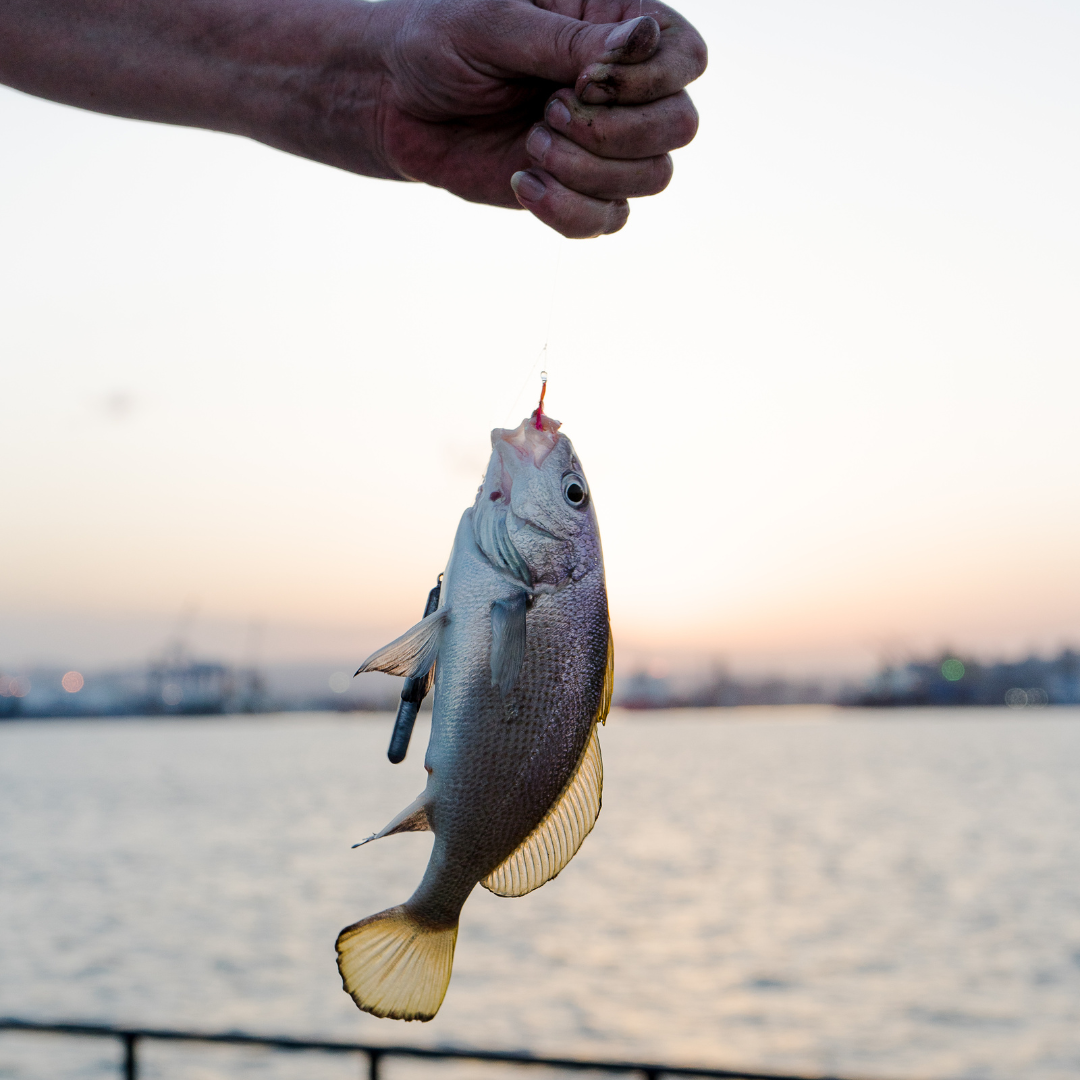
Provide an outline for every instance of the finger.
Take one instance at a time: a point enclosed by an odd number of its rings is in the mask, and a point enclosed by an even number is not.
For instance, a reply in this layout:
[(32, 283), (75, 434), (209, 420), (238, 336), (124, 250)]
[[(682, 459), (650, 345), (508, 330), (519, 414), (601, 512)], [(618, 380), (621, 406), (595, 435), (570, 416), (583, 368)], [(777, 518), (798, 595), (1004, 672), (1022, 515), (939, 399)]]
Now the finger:
[(604, 43), (605, 53), (597, 62), (630, 64), (639, 63), (652, 57), (659, 47), (661, 38), (661, 27), (651, 16), (639, 16), (639, 17), (617, 25), (607, 36)]
[(592, 106), (584, 104), (569, 90), (559, 90), (549, 100), (545, 110), (545, 123), (552, 130), (563, 135), (587, 151), (605, 158), (646, 158), (664, 154), (687, 144), (694, 138), (698, 128), (698, 114), (686, 91), (647, 104), (624, 106)]
[(661, 42), (661, 26), (649, 15), (617, 23), (591, 23), (546, 10), (529, 2), (514, 2), (497, 5), (475, 5), (473, 18), (476, 25), (468, 27), (466, 49), (472, 59), (494, 75), (530, 76), (568, 86), (573, 85), (584, 68), (597, 64), (631, 65), (645, 61), (654, 55)]
[(673, 168), (670, 156), (666, 154), (649, 158), (628, 160), (607, 159), (588, 152), (561, 135), (554, 134), (542, 125), (536, 125), (530, 132), (525, 144), (527, 152), (535, 163), (572, 191), (601, 200), (619, 200), (656, 194), (664, 190), (670, 181)]
[(680, 23), (662, 31), (660, 48), (647, 60), (634, 64), (604, 61), (593, 62), (582, 70), (574, 84), (578, 98), (588, 104), (632, 104), (650, 102), (675, 94), (699, 77), (705, 70), (708, 62), (707, 47), (698, 32), (687, 23)]
[(568, 238), (590, 238), (615, 232), (622, 228), (628, 217), (629, 209), (625, 200), (610, 201), (597, 199), (572, 191), (544, 170), (536, 168), (515, 173), (511, 178), (511, 185), (519, 203), (546, 224)]

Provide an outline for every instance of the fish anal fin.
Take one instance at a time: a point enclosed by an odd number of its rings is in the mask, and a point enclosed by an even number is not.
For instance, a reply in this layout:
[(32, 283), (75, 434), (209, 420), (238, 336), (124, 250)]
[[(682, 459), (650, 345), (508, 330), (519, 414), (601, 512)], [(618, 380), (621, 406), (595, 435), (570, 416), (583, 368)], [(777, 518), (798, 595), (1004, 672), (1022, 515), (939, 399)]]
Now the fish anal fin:
[(492, 685), (498, 688), (504, 697), (514, 688), (524, 659), (526, 642), (526, 612), (527, 598), (525, 593), (519, 592), (512, 598), (496, 600), (491, 607), (491, 624), (492, 638), (490, 664)]
[(479, 883), (498, 896), (513, 897), (525, 895), (557, 876), (573, 857), (594, 825), (601, 807), (603, 770), (597, 727), (595, 721), (588, 742), (576, 769), (565, 789), (533, 831), (505, 861)]
[(338, 966), (344, 988), (359, 1008), (376, 1016), (407, 1020), (429, 1021), (436, 1014), (444, 998), (451, 974), (458, 927), (434, 925), (412, 914), (402, 905), (376, 914), (344, 929), (337, 938)]
[(424, 792), (395, 817), (381, 830), (354, 846), (358, 847), (370, 842), (391, 835), (408, 832), (431, 831), (431, 825), (427, 810), (428, 804), (427, 793)]
[(434, 664), (444, 630), (449, 620), (450, 608), (444, 607), (423, 619), (404, 634), (368, 657), (359, 667), (356, 674), (368, 671), (382, 671), (390, 674), (416, 678), (426, 674)]

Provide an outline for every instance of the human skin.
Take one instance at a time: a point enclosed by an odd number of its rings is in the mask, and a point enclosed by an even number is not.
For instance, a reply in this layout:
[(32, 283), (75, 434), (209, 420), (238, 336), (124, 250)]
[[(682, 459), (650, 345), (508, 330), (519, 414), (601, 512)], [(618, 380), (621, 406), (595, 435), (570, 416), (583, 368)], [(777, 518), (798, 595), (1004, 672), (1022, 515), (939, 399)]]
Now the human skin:
[(567, 237), (591, 237), (620, 230), (628, 217), (627, 199), (661, 192), (671, 178), (670, 151), (691, 141), (698, 116), (684, 88), (701, 74), (708, 58), (702, 37), (675, 11), (650, 1), (642, 18), (640, 0), (62, 0), (6, 0), (0, 7), (0, 81), (25, 92), (74, 106), (126, 117), (212, 129), (252, 138), (282, 150), (368, 176), (425, 182), (480, 204), (526, 209)]

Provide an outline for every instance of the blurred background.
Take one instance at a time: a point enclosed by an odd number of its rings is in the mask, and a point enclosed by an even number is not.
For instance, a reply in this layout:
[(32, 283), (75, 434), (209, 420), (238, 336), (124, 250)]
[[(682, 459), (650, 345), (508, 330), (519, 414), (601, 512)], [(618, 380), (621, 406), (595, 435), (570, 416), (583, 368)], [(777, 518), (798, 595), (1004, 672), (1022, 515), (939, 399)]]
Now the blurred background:
[(541, 367), (550, 372), (549, 406), (583, 456), (601, 519), (620, 662), (679, 668), (720, 660), (736, 671), (861, 676), (883, 657), (947, 647), (1002, 659), (1080, 641), (1078, 468), (1080, 157), (1077, 11), (1061, 3), (734, 4), (689, 0), (683, 7), (711, 44), (711, 68), (693, 91), (703, 122), (664, 196), (637, 202), (624, 232), (596, 242), (566, 242), (522, 214), (468, 205), (440, 191), (355, 177), (233, 137), (97, 116), (0, 90), (3, 250), (0, 327), (3, 373), (0, 665), (10, 674), (34, 664), (94, 669), (144, 659), (180, 636), (197, 653), (230, 661), (354, 663), (417, 618), (486, 462), (491, 427), (516, 424), (534, 405)]
[[(658, 1031), (681, 1009), (699, 1018), (694, 1040), (632, 1044), (635, 1052), (916, 1076), (1074, 1075), (1080, 1068), (1075, 1009), (1080, 950), (1072, 820), (1080, 751), (1064, 706), (1080, 700), (1080, 500), (1080, 396), (1080, 66), (1080, 11), (1060, 2), (755, 3), (687, 0), (678, 5), (710, 42), (711, 68), (692, 90), (702, 122), (665, 195), (636, 203), (624, 232), (595, 242), (566, 242), (524, 214), (468, 205), (436, 190), (355, 177), (233, 137), (91, 115), (0, 88), (0, 716), (386, 708), (398, 690), (393, 679), (348, 680), (361, 658), (416, 621), (486, 464), (491, 427), (516, 425), (534, 406), (542, 368), (550, 374), (547, 404), (583, 457), (603, 529), (621, 702), (633, 706), (792, 703), (1013, 706), (966, 720), (922, 717), (894, 761), (906, 778), (888, 807), (913, 830), (867, 894), (864, 922), (825, 906), (851, 936), (916, 881), (934, 897), (976, 848), (984, 853), (944, 931), (914, 954), (981, 957), (956, 986), (917, 966), (906, 986), (934, 986), (919, 1035), (881, 1020), (899, 998), (885, 974), (911, 937), (905, 921), (842, 943), (851, 981), (835, 1001), (806, 972), (775, 974), (805, 946), (773, 931), (799, 901), (782, 867), (807, 806), (750, 799), (769, 847), (757, 872), (724, 863), (733, 880), (757, 881), (751, 930), (710, 924), (709, 934), (735, 934), (762, 1006), (731, 1041), (732, 1022), (688, 1007), (700, 984), (639, 1006)], [(125, 921), (108, 906), (126, 879), (98, 879), (97, 918), (117, 927), (110, 959), (83, 957), (75, 996), (41, 973), (58, 940), (43, 931), (42, 889), (77, 905), (63, 870), (76, 818), (107, 821), (132, 773), (156, 778), (140, 810), (172, 791), (206, 791), (196, 766), (226, 734), (163, 719), (147, 733), (134, 722), (7, 726), (6, 868), (26, 897), (5, 941), (3, 1010), (26, 1011), (11, 972), (38, 1014), (133, 1016), (168, 1024), (173, 1002), (131, 988), (160, 986), (161, 970), (126, 983)], [(748, 754), (747, 792), (768, 788), (786, 763), (822, 762), (809, 787), (861, 792), (860, 754), (887, 761), (880, 713), (739, 714), (730, 728), (691, 727), (720, 757), (682, 762), (705, 775), (729, 754)], [(1015, 802), (1016, 844), (993, 826), (1005, 795), (1037, 791), (1041, 818), (1064, 829), (1032, 882), (1055, 880), (1055, 901), (964, 906), (997, 872), (1024, 877), (1005, 851), (1027, 850), (1041, 827)], [(324, 1012), (297, 1008), (286, 987), (267, 1012), (228, 1009), (251, 991), (251, 951), (210, 952), (190, 970), (193, 987), (221, 962), (248, 973), (185, 1021), (316, 1028)], [(580, 1002), (544, 1027), (551, 1052), (583, 1039), (593, 1053), (627, 1050), (623, 1005), (586, 1018)], [(954, 848), (918, 853), (928, 823), (902, 807), (926, 797), (925, 770), (965, 805)], [(364, 790), (379, 791), (388, 717), (319, 722), (325, 742), (360, 740)], [(345, 795), (297, 840), (335, 828), (333, 861), (400, 807), (380, 794), (361, 823), (340, 821)], [(268, 798), (296, 732), (262, 743), (244, 726), (255, 763), (232, 774)], [(660, 713), (626, 721), (625, 779), (673, 735)], [(74, 799), (70, 818), (14, 797), (19, 783)], [(811, 729), (858, 746), (800, 758), (795, 748)], [(935, 763), (986, 754), (954, 783), (918, 755), (932, 743)], [(139, 862), (108, 828), (93, 866)], [(833, 1000), (837, 1031), (859, 1032), (857, 1052), (814, 1018)], [(485, 1040), (485, 1028), (446, 1021), (438, 1038)], [(538, 1044), (533, 1028), (489, 1030), (506, 1045)], [(558, 999), (556, 948), (535, 978)], [(646, 872), (704, 887), (686, 863)], [(368, 912), (328, 908), (319, 935)], [(785, 1013), (772, 980), (806, 990)], [(618, 952), (620, 979), (656, 981)], [(965, 934), (995, 925), (1003, 952)], [(852, 793), (843, 820), (875, 820)], [(311, 985), (338, 994), (323, 957)], [(358, 1023), (345, 1000), (325, 1029)], [(95, 780), (62, 765), (77, 747)], [(638, 926), (661, 971), (665, 948)]]

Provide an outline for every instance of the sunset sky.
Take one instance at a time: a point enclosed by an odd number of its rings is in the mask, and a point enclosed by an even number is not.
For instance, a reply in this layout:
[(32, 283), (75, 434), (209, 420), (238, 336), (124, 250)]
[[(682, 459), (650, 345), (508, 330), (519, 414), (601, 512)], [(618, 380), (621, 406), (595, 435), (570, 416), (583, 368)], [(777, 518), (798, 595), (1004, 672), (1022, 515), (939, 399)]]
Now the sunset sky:
[(100, 117), (0, 89), (0, 671), (36, 661), (87, 666), (146, 658), (181, 624), (196, 651), (229, 657), (355, 659), (416, 620), (487, 460), (491, 427), (516, 424), (534, 405), (542, 366), (550, 373), (548, 405), (580, 452), (601, 518), (618, 655), (678, 667), (719, 656), (740, 670), (860, 672), (883, 656), (942, 645), (998, 656), (1080, 640), (1080, 9), (1059, 2), (750, 3), (689, 0), (679, 5), (710, 42), (711, 69), (692, 91), (703, 121), (666, 194), (636, 203), (624, 232), (598, 241), (564, 241), (525, 214), (472, 206), (436, 190), (352, 176), (233, 137)]

